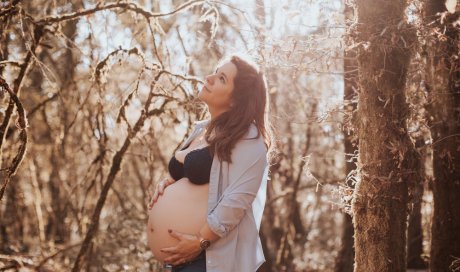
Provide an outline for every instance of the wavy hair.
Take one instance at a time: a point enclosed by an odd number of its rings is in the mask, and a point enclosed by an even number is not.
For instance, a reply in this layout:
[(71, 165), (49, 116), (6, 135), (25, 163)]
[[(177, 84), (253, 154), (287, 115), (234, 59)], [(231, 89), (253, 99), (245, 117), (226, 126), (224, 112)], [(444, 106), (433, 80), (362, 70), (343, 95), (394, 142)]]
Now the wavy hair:
[(218, 156), (221, 160), (231, 162), (231, 158), (232, 150), (236, 144), (247, 132), (251, 124), (254, 123), (258, 129), (258, 133), (257, 137), (262, 136), (268, 151), (267, 158), (270, 162), (274, 144), (273, 131), (268, 117), (269, 109), (269, 98), (267, 90), (267, 86), (265, 78), (257, 65), (236, 55), (223, 59), (220, 63), (230, 60), (237, 67), (237, 71), (234, 81), (234, 88), (231, 96), (232, 104), (229, 110), (212, 119), (208, 126), (205, 137), (209, 144), (211, 153), (217, 152)]

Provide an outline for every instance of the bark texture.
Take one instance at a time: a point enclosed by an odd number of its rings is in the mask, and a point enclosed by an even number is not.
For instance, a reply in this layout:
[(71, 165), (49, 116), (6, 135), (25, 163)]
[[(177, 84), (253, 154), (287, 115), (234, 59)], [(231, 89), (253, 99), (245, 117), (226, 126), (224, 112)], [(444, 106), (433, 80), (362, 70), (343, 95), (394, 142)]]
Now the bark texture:
[[(422, 159), (414, 170), (419, 171), (419, 180), (414, 180), (414, 186), (411, 192), (412, 201), (409, 218), (408, 232), (407, 269), (425, 269), (429, 266), (422, 257), (423, 253), (423, 238), (422, 215), (422, 199), (426, 177), (425, 174), (425, 169), (423, 161)], [(416, 148), (421, 151), (420, 154), (421, 158), (425, 158), (426, 154), (424, 146), (424, 139), (420, 136), (416, 141)]]
[(417, 154), (407, 132), (406, 123), (408, 112), (404, 89), (410, 57), (410, 47), (413, 37), (406, 24), (404, 16), (406, 5), (405, 1), (380, 1), (360, 0), (356, 2), (358, 21), (355, 42), (359, 43), (358, 51), (359, 73), (358, 127), (359, 149), (358, 169), (361, 177), (356, 186), (352, 205), (355, 234), (355, 272), (389, 271), (406, 271), (406, 240), (408, 189), (411, 178), (415, 174), (412, 165), (417, 159)]
[[(408, 236), (408, 246), (407, 269), (426, 269), (427, 265), (422, 257), (423, 251), (423, 232), (422, 227), (421, 200), (414, 202), (413, 209), (410, 215), (409, 223)], [(423, 188), (420, 189), (423, 190)]]
[[(356, 59), (357, 53), (355, 49), (344, 49), (344, 110), (348, 117), (348, 122), (345, 126), (344, 133), (344, 143), (346, 167), (345, 171), (346, 176), (356, 169), (354, 154), (357, 154), (357, 144), (355, 132), (351, 123), (352, 117), (357, 107), (357, 98), (358, 64)], [(334, 272), (352, 272), (354, 263), (354, 241), (353, 239), (354, 233), (352, 217), (347, 213), (343, 213), (343, 230), (341, 239), (342, 243), (336, 261)], [(346, 5), (344, 11), (346, 23), (349, 27), (354, 18), (354, 14), (353, 7)], [(351, 189), (355, 187), (351, 180), (346, 180), (346, 186)]]
[(448, 14), (444, 5), (444, 1), (437, 0), (425, 1), (425, 23), (427, 27), (426, 56), (426, 85), (428, 96), (427, 110), (428, 114), (428, 121), (431, 132), (433, 155), (433, 170), (434, 180), (432, 185), (433, 191), (434, 206), (432, 224), (432, 232), (430, 266), (431, 271), (454, 271), (453, 263), (460, 258), (460, 147), (460, 64), (459, 60), (460, 50), (460, 30), (457, 21), (460, 16), (459, 12)]

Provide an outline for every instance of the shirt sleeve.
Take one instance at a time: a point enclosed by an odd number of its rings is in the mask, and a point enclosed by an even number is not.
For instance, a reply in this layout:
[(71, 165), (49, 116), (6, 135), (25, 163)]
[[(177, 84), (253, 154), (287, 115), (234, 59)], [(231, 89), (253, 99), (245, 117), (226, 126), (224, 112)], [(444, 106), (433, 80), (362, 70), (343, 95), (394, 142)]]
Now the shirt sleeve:
[(248, 209), (250, 209), (262, 182), (263, 178), (266, 178), (265, 172), (267, 165), (267, 152), (262, 139), (250, 141), (244, 141), (235, 148), (232, 153), (232, 163), (229, 164), (229, 184), (222, 194), (222, 195), (214, 209), (212, 209), (208, 215), (207, 220), (210, 229), (222, 238), (224, 237), (239, 224)]

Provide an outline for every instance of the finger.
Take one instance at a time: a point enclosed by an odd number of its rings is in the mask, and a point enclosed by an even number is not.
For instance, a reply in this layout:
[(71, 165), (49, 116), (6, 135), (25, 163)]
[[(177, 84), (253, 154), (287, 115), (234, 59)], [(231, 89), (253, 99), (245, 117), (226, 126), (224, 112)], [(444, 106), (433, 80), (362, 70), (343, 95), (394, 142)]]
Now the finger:
[(183, 239), (183, 235), (185, 234), (180, 233), (180, 232), (169, 229), (168, 232), (170, 235), (171, 236), (176, 239), (180, 241), (181, 240)]
[(177, 254), (178, 252), (176, 247), (167, 247), (169, 248), (164, 248), (160, 249), (161, 252), (171, 254)]
[(152, 195), (152, 192), (149, 190), (147, 190), (147, 195), (148, 199), (151, 199)]
[(181, 265), (186, 263), (186, 259), (182, 258), (180, 258), (174, 262), (173, 265), (178, 266), (176, 265)]
[(164, 262), (174, 264), (172, 265), (177, 265), (177, 264), (181, 259), (182, 258), (179, 254), (175, 254), (175, 255), (170, 256), (164, 259)]
[(176, 181), (172, 179), (166, 179), (165, 181), (161, 183), (162, 186), (160, 188), (160, 194), (164, 194), (164, 189), (165, 191), (166, 187), (174, 183)]
[(149, 203), (149, 208), (152, 208), (155, 202), (155, 200), (153, 196)]
[(180, 259), (172, 265), (175, 265), (173, 266), (181, 265), (186, 263), (186, 260), (184, 259)]
[(156, 202), (158, 198), (158, 194), (156, 190), (152, 197), (150, 201), (150, 202), (149, 206), (152, 207), (155, 202)]

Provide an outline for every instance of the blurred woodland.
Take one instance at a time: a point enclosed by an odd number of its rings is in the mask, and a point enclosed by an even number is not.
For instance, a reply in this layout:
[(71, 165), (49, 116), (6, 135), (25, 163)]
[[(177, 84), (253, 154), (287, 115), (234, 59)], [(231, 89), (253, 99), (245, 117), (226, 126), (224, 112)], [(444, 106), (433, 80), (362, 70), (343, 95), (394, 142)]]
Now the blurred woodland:
[(266, 205), (260, 233), (267, 262), (258, 271), (435, 271), (460, 271), (460, 5), (454, 0), (379, 1), (361, 0), (300, 1), (296, 0), (213, 1), (141, 0), (136, 1), (48, 0), (1, 0), (0, 8), (0, 271), (166, 271), (153, 257), (146, 244), (147, 200), (149, 191), (166, 173), (168, 159), (191, 131), (194, 121), (208, 117), (204, 107), (195, 97), (206, 75), (213, 72), (219, 59), (228, 54), (239, 52), (252, 56), (261, 67), (268, 81), (272, 121), (276, 130), (278, 153), (272, 165)]

